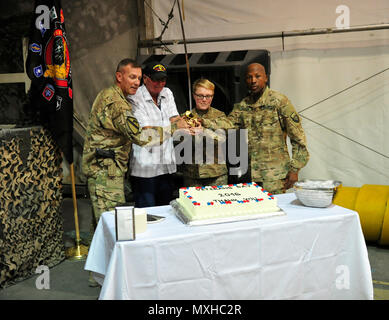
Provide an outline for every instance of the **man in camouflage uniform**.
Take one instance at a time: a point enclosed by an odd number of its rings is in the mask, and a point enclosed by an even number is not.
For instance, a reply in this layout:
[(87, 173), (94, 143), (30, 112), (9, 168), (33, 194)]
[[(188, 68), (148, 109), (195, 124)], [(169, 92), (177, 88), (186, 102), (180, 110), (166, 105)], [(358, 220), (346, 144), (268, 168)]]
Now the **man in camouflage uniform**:
[(101, 91), (97, 96), (94, 102), (90, 113), (88, 126), (85, 139), (82, 161), (82, 169), (88, 180), (88, 186), (94, 214), (94, 221), (95, 227), (103, 212), (112, 210), (117, 206), (125, 204), (124, 185), (124, 177), (128, 167), (128, 161), (132, 143), (143, 145), (159, 144), (178, 128), (187, 128), (186, 123), (181, 119), (166, 128), (158, 127), (140, 128), (137, 119), (133, 116), (131, 104), (124, 98), (129, 94), (134, 94), (139, 87), (142, 74), (141, 66), (131, 59), (124, 59), (119, 64), (116, 71), (116, 83), (112, 86)]
[[(82, 161), (82, 169), (88, 180), (88, 187), (93, 208), (91, 237), (101, 215), (101, 214), (125, 203), (124, 186), (124, 179), (127, 168), (130, 150), (133, 142), (140, 145), (149, 145), (160, 144), (178, 128), (187, 128), (186, 123), (181, 119), (166, 128), (158, 127), (140, 128), (137, 119), (133, 116), (131, 104), (126, 100), (125, 96), (136, 93), (142, 76), (141, 66), (131, 59), (125, 59), (118, 63), (115, 76), (116, 81), (114, 85), (101, 91), (97, 96), (92, 106), (85, 138)], [(90, 273), (88, 282), (91, 287), (99, 286)]]
[[(227, 168), (220, 144), (225, 141), (225, 134), (221, 133), (217, 134), (211, 130), (205, 129), (202, 134), (196, 135), (190, 139), (192, 146), (192, 159), (191, 163), (183, 165), (182, 170), (184, 178), (184, 186), (188, 187), (195, 186), (224, 185), (228, 183)], [(215, 86), (211, 81), (202, 78), (195, 81), (193, 85), (193, 95), (196, 105), (195, 109), (192, 110), (192, 116), (196, 119), (216, 119), (227, 120), (226, 116), (223, 112), (211, 107)], [(196, 157), (199, 157), (199, 154), (202, 154), (202, 164), (196, 164)], [(208, 159), (209, 153), (213, 153), (213, 159)], [(184, 119), (185, 114), (181, 115)], [(201, 139), (202, 143), (198, 140)]]
[[(203, 126), (213, 129), (223, 128), (228, 129), (248, 129), (248, 148), (250, 156), (250, 167), (252, 180), (262, 185), (264, 189), (275, 194), (283, 193), (298, 180), (298, 171), (305, 166), (309, 159), (309, 155), (306, 144), (306, 138), (301, 124), (301, 120), (294, 107), (286, 96), (267, 87), (267, 78), (264, 67), (260, 64), (254, 63), (247, 66), (246, 77), (246, 83), (250, 92), (241, 102), (235, 105), (227, 120), (218, 119), (213, 121), (207, 120), (202, 121)], [(288, 154), (286, 139), (288, 135), (292, 146), (292, 159)]]

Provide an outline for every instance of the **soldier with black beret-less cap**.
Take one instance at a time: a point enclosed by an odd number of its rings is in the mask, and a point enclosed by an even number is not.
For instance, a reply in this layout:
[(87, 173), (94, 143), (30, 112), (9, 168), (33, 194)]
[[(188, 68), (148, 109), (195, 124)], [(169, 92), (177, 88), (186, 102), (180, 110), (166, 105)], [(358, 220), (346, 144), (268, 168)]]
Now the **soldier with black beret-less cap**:
[(152, 61), (147, 64), (143, 70), (143, 74), (154, 80), (152, 81), (165, 80), (167, 79), (167, 69), (165, 65), (156, 61)]
[[(173, 198), (173, 193), (176, 188), (173, 175), (177, 169), (173, 141), (173, 137), (164, 141), (163, 145), (151, 147), (134, 146), (131, 153), (129, 166), (130, 170), (130, 180), (134, 197), (135, 206), (140, 208), (153, 206), (168, 205)], [(177, 110), (173, 93), (169, 88), (165, 87), (168, 76), (167, 67), (163, 63), (156, 61), (152, 61), (147, 63), (143, 70), (143, 84), (135, 94), (127, 96), (133, 107), (134, 114), (141, 126), (166, 126), (178, 119), (181, 119)]]

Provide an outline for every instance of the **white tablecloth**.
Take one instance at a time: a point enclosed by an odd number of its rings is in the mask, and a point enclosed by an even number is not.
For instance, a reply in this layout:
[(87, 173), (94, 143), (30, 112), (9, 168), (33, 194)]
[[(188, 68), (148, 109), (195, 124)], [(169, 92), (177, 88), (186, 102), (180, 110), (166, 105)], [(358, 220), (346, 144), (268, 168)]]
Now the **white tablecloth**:
[(92, 271), (102, 286), (99, 299), (172, 299), (176, 300), (191, 299), (197, 300), (222, 299), (373, 299), (373, 286), (367, 250), (357, 212), (333, 205), (327, 208), (312, 208), (303, 206), (295, 197), (293, 193), (277, 195), (279, 207), (286, 212), (286, 216), (201, 226), (188, 226), (179, 221), (170, 206), (147, 208), (148, 213), (166, 216), (165, 220), (147, 226), (147, 231), (138, 235), (135, 241), (115, 242), (115, 224), (113, 212), (106, 212), (101, 217), (90, 247), (85, 269)]

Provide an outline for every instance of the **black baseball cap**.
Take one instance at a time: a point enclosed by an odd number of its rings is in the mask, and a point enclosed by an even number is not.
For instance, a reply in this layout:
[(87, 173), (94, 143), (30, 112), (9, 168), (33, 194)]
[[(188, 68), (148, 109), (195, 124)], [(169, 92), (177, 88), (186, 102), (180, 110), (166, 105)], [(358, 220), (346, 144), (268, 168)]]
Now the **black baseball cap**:
[(153, 80), (155, 81), (165, 79), (167, 78), (167, 69), (165, 65), (161, 63), (156, 61), (152, 61), (152, 62), (147, 63), (143, 71), (144, 74), (148, 76)]

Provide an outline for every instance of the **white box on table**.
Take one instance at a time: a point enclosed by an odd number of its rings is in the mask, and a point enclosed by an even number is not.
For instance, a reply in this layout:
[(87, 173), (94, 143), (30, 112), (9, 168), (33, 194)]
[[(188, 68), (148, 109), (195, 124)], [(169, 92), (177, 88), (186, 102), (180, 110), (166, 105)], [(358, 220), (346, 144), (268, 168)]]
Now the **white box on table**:
[(138, 234), (146, 231), (147, 227), (147, 214), (145, 209), (139, 208), (135, 208), (132, 206), (125, 206), (121, 207), (115, 207), (115, 221), (116, 241), (136, 240), (136, 234)]

